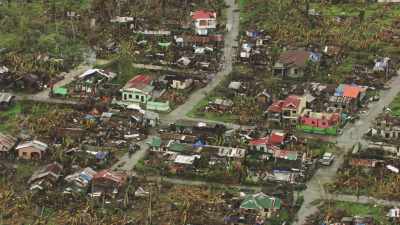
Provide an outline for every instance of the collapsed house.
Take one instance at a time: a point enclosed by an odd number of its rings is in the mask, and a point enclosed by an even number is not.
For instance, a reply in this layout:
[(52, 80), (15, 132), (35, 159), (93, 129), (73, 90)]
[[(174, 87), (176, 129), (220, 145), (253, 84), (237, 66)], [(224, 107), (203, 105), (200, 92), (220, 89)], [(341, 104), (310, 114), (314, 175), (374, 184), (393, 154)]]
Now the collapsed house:
[(0, 91), (0, 110), (8, 108), (12, 103), (15, 98), (15, 96), (11, 94), (5, 93), (1, 93)]
[(10, 135), (5, 135), (7, 134), (0, 133), (0, 155), (1, 157), (5, 157), (9, 155), (11, 150), (16, 146), (17, 142), (17, 138), (14, 137)]
[(396, 142), (400, 137), (400, 119), (396, 117), (392, 116), (388, 114), (386, 114), (382, 116), (377, 118), (373, 127), (368, 130), (367, 135), (368, 136), (372, 138), (377, 138), (384, 139), (388, 141)]
[[(94, 96), (95, 96), (98, 91), (99, 85), (101, 85), (109, 81), (110, 81), (116, 77), (115, 73), (99, 69), (89, 69), (79, 76), (78, 77), (75, 83), (75, 85), (73, 91), (74, 93), (85, 96), (90, 94)], [(57, 91), (53, 94), (65, 95), (69, 93), (65, 93), (65, 91), (60, 91), (63, 89), (56, 89), (53, 91)]]
[(86, 188), (89, 184), (97, 172), (92, 169), (93, 168), (88, 167), (83, 169), (65, 177), (65, 181), (66, 181), (69, 183), (71, 183), (80, 188)]
[(194, 81), (193, 79), (185, 76), (172, 75), (168, 75), (166, 76), (165, 77), (166, 82), (167, 80), (169, 86), (175, 89), (182, 90), (187, 89), (191, 87)]
[(111, 194), (111, 193), (118, 194), (121, 189), (127, 182), (128, 180), (128, 176), (126, 173), (107, 170), (102, 170), (94, 175), (92, 179), (92, 191), (91, 189), (92, 194), (97, 193), (104, 193)]
[(57, 182), (62, 175), (63, 170), (63, 166), (60, 164), (56, 162), (55, 162), (45, 166), (34, 172), (34, 173), (28, 181), (28, 184), (30, 184), (30, 190), (41, 190), (54, 188)]

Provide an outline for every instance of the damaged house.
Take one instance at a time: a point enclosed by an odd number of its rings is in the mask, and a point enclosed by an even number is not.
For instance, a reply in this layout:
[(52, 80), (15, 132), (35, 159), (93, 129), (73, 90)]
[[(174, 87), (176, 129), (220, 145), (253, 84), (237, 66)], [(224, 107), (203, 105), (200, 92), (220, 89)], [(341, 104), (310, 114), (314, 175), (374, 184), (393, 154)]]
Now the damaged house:
[(19, 158), (24, 159), (30, 160), (31, 159), (41, 159), (44, 155), (48, 149), (48, 145), (40, 141), (34, 140), (32, 141), (30, 141), (19, 144), (16, 148), (17, 153)]
[(59, 179), (62, 175), (63, 170), (63, 166), (60, 164), (56, 162), (54, 162), (43, 167), (35, 172), (34, 173), (28, 181), (28, 185), (29, 183), (31, 185), (30, 190), (40, 190), (52, 188), (54, 187)]
[(5, 135), (7, 134), (0, 133), (0, 155), (1, 157), (5, 157), (5, 156), (9, 155), (10, 151), (15, 147), (17, 143), (17, 139), (14, 137), (10, 135)]
[(398, 141), (400, 138), (400, 119), (396, 117), (392, 116), (388, 114), (383, 115), (385, 116), (378, 117), (375, 121), (374, 127), (370, 129), (367, 133), (368, 136), (377, 138), (381, 138), (390, 141)]
[(89, 69), (78, 77), (77, 81), (74, 88), (74, 92), (81, 95), (83, 94), (85, 95), (90, 94), (95, 95), (97, 91), (98, 85), (102, 84), (115, 78), (116, 74), (114, 73), (99, 69)]
[(278, 213), (281, 207), (281, 200), (278, 198), (269, 196), (261, 192), (259, 193), (245, 196), (245, 198), (240, 205), (240, 209), (244, 210), (245, 211), (252, 211), (258, 214), (263, 218), (270, 218), (277, 213)]
[(285, 139), (285, 135), (284, 133), (274, 132), (268, 136), (251, 140), (249, 144), (251, 149), (257, 151), (265, 152), (269, 152), (272, 153), (271, 149), (275, 147), (275, 148), (278, 147), (283, 144)]
[(185, 76), (171, 75), (167, 75), (164, 79), (166, 80), (169, 86), (175, 89), (182, 90), (190, 88), (194, 82), (193, 79)]
[(162, 111), (166, 111), (170, 110), (169, 102), (157, 102), (152, 100), (159, 97), (164, 93), (164, 91), (158, 92), (152, 84), (153, 82), (153, 78), (147, 75), (137, 75), (129, 81), (126, 84), (120, 91), (122, 94), (122, 100), (123, 104), (128, 105), (132, 103), (140, 103), (146, 105), (146, 109), (151, 110)]
[(280, 100), (276, 102), (275, 102), (270, 106), (268, 107), (267, 112), (266, 111), (267, 115), (268, 122), (272, 123), (276, 123), (280, 124), (281, 122), (292, 126), (297, 124), (299, 116), (300, 116), (306, 107), (306, 99), (307, 98), (298, 96), (290, 95), (292, 96), (288, 96), (285, 100)]
[(71, 183), (78, 187), (83, 188), (87, 187), (93, 178), (96, 174), (96, 171), (95, 171), (89, 167), (86, 168), (81, 170), (66, 177), (65, 176), (65, 181), (68, 181), (66, 182)]
[(303, 50), (293, 50), (287, 51), (282, 53), (279, 57), (278, 61), (274, 65), (273, 71), (274, 75), (285, 77), (290, 77), (295, 78), (304, 76), (305, 70), (308, 63), (312, 62), (316, 63), (320, 61), (320, 55), (309, 51)]
[(356, 85), (340, 84), (336, 89), (334, 96), (331, 97), (330, 100), (334, 107), (343, 109), (344, 111), (353, 112), (357, 111), (362, 101), (365, 97), (367, 88)]
[(102, 170), (93, 176), (92, 183), (92, 193), (100, 192), (101, 193), (118, 193), (121, 189), (127, 182), (128, 180), (128, 176), (126, 173), (107, 170)]
[(0, 110), (5, 109), (10, 106), (15, 98), (15, 96), (7, 93), (0, 93)]

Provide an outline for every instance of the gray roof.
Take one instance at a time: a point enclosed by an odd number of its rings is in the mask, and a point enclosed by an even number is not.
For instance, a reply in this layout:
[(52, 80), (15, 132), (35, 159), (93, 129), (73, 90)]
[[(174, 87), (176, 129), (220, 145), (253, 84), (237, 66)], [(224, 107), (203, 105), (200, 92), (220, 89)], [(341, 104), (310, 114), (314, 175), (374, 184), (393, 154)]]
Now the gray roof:
[(15, 145), (17, 141), (17, 139), (9, 135), (6, 135), (2, 133), (0, 133), (0, 152), (7, 152), (12, 149)]
[(15, 96), (12, 95), (7, 93), (0, 93), (0, 103), (10, 103), (10, 102)]

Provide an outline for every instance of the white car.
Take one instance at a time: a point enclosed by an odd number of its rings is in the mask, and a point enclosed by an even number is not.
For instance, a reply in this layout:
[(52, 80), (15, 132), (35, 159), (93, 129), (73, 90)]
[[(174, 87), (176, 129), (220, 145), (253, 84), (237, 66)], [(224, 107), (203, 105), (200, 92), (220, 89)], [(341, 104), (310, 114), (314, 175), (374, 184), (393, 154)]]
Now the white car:
[(321, 165), (323, 165), (328, 166), (332, 164), (335, 158), (335, 157), (332, 153), (326, 152), (320, 160)]

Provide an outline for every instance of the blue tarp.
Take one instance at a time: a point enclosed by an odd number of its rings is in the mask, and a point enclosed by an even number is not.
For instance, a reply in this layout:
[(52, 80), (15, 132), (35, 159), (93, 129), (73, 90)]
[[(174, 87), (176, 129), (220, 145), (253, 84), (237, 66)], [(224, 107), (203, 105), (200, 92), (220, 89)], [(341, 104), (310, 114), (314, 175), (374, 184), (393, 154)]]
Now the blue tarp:
[(97, 152), (96, 155), (96, 159), (101, 160), (105, 159), (107, 157), (108, 153), (106, 152)]

